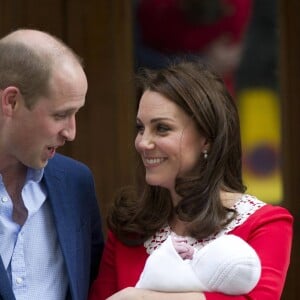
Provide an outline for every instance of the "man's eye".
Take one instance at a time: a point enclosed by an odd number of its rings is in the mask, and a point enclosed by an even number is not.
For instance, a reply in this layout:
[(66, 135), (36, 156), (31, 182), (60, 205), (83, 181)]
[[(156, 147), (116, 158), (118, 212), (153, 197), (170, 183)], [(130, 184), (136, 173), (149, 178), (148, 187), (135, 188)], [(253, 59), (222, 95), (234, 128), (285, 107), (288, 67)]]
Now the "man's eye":
[(65, 113), (58, 113), (60, 114), (56, 114), (54, 115), (55, 119), (63, 119), (67, 117), (67, 114)]

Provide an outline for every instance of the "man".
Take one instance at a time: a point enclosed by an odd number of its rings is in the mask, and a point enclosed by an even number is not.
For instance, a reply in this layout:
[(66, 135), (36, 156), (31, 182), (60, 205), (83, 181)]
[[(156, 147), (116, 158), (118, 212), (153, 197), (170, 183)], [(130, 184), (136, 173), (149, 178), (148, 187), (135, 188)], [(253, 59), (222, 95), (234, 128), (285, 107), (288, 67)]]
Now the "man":
[(81, 163), (56, 153), (57, 148), (74, 139), (76, 131), (75, 116), (79, 109), (84, 105), (87, 88), (87, 80), (79, 60), (73, 51), (53, 36), (37, 30), (23, 29), (11, 33), (0, 40), (0, 209), (0, 299), (5, 300), (21, 299), (44, 300), (58, 300), (63, 299), (86, 300), (90, 283), (96, 274), (103, 247), (101, 224), (92, 175), (89, 169)]

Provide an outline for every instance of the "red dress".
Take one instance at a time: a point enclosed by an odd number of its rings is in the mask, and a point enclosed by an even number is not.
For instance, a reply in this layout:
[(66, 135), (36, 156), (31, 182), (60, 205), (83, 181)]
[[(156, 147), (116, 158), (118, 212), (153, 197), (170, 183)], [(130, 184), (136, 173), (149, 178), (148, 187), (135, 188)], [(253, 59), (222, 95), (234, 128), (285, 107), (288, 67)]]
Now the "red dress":
[[(293, 218), (289, 212), (284, 208), (264, 203), (249, 195), (244, 195), (237, 205), (238, 216), (223, 232), (237, 235), (251, 245), (257, 253), (261, 261), (262, 269), (261, 277), (257, 285), (251, 292), (246, 295), (234, 296), (211, 292), (204, 292), (207, 300), (219, 300), (234, 299), (239, 300), (252, 299), (275, 300), (280, 299), (290, 261), (290, 255), (292, 239), (292, 230)], [(98, 277), (93, 284), (91, 290), (89, 300), (103, 300), (118, 291), (126, 287), (135, 286), (144, 267), (145, 262), (151, 249), (163, 242), (169, 233), (168, 230), (163, 229), (160, 233), (156, 234), (152, 241), (148, 239), (147, 250), (144, 245), (133, 247), (129, 247), (118, 241), (112, 232), (109, 232), (107, 241), (101, 263)], [(198, 244), (205, 244), (209, 239)]]

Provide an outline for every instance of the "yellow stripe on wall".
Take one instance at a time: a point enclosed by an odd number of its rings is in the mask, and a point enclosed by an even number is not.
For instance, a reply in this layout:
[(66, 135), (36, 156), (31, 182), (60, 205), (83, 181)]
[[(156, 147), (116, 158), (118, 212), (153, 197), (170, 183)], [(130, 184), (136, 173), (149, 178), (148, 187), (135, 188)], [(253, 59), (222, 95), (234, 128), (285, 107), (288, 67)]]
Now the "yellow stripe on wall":
[(243, 153), (243, 172), (244, 182), (248, 189), (248, 193), (252, 194), (264, 201), (271, 203), (278, 204), (282, 199), (282, 183), (280, 165), (280, 101), (277, 93), (271, 89), (259, 88), (243, 89), (238, 95), (238, 102), (241, 124), (242, 145)]

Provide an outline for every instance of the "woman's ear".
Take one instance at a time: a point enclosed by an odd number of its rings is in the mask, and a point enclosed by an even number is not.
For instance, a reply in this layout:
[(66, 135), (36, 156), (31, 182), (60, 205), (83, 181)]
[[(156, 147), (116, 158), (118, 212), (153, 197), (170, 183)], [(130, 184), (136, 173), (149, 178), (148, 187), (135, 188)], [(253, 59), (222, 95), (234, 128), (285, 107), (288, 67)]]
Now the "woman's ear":
[(209, 151), (210, 153), (211, 143), (208, 139), (207, 139), (206, 138), (203, 149), (208, 153)]
[(210, 150), (210, 145), (211, 145), (209, 141), (206, 139), (203, 145), (203, 148), (202, 153), (205, 160), (208, 158)]
[(16, 108), (19, 100), (21, 96), (20, 90), (16, 87), (12, 86), (9, 86), (1, 91), (1, 105), (3, 114), (7, 116), (11, 116)]

